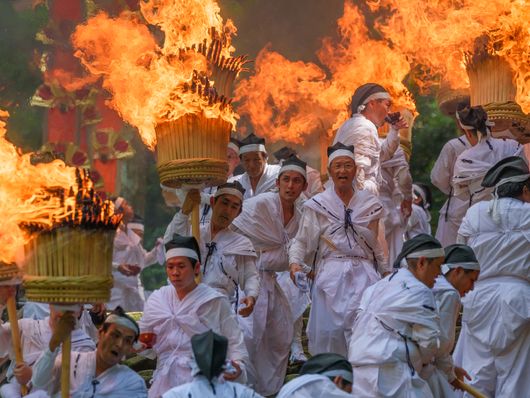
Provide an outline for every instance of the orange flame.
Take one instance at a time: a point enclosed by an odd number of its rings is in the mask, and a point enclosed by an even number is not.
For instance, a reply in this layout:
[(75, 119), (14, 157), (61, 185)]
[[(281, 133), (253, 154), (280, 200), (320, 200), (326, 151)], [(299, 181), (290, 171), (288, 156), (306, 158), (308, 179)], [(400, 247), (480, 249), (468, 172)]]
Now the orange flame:
[[(356, 88), (364, 83), (377, 82), (385, 87), (390, 91), (397, 106), (415, 111), (415, 105), (411, 95), (402, 82), (411, 69), (405, 56), (387, 46), (386, 42), (370, 38), (365, 21), (359, 10), (351, 1), (346, 1), (344, 8), (344, 15), (337, 21), (340, 40), (337, 44), (330, 38), (324, 39), (321, 47), (317, 54), (323, 68), (312, 63), (294, 62), (290, 61), (266, 47), (260, 53), (256, 61), (256, 74), (245, 81), (241, 81), (236, 90), (237, 110), (242, 115), (248, 115), (257, 134), (275, 141), (280, 139), (294, 143), (301, 143), (305, 137), (317, 129), (327, 131), (329, 136), (348, 116), (347, 104)], [(324, 71), (324, 67), (328, 70), (329, 74)]]
[(225, 97), (216, 94), (214, 81), (205, 84), (205, 80), (213, 74), (207, 61), (218, 60), (224, 62), (232, 54), (231, 36), (237, 31), (231, 21), (223, 22), (218, 4), (213, 0), (152, 0), (141, 2), (141, 12), (147, 23), (158, 26), (164, 33), (163, 45), (158, 45), (155, 36), (138, 17), (129, 13), (122, 13), (118, 18), (111, 18), (104, 13), (100, 13), (77, 28), (72, 37), (77, 56), (91, 73), (103, 77), (103, 86), (113, 95), (109, 105), (119, 112), (124, 120), (138, 128), (143, 141), (152, 149), (156, 143), (155, 126), (160, 123), (175, 120), (187, 113), (204, 113), (207, 118), (221, 118), (235, 125), (236, 116)]

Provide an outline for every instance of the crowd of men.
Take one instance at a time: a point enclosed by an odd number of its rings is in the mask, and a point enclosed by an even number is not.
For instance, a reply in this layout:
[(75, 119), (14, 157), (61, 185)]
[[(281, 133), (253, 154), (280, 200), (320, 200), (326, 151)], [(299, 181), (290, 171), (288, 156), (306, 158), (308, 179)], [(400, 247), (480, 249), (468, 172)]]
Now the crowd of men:
[[(431, 234), (429, 209), (432, 195), (426, 184), (413, 183), (405, 156), (399, 145), (399, 130), (408, 127), (403, 118), (387, 119), (392, 103), (389, 93), (378, 84), (369, 83), (359, 87), (351, 98), (351, 117), (340, 127), (327, 154), (328, 181), (322, 185), (319, 174), (287, 147), (275, 153), (280, 164), (270, 164), (264, 139), (252, 134), (228, 145), (229, 181), (218, 187), (178, 192), (179, 209), (151, 253), (142, 247), (143, 225), (124, 198), (116, 199), (115, 208), (124, 215), (115, 239), (113, 263), (114, 286), (108, 316), (100, 305), (88, 310), (76, 308), (61, 312), (52, 305), (45, 320), (35, 320), (48, 310), (34, 303), (26, 303), (26, 318), (19, 321), (25, 364), (11, 364), (7, 382), (0, 390), (3, 397), (20, 397), (22, 386), (34, 397), (60, 396), (61, 343), (72, 333), (70, 389), (71, 397), (263, 397), (460, 397), (465, 382), (489, 397), (524, 397), (530, 390), (530, 380), (523, 369), (530, 358), (530, 172), (521, 146), (513, 140), (492, 138), (487, 115), (481, 107), (459, 106), (455, 117), (462, 135), (445, 144), (431, 172), (432, 183), (448, 196), (440, 215), (435, 239)], [(138, 274), (143, 268), (157, 262), (164, 263), (169, 284), (153, 292), (139, 290)], [(156, 359), (156, 367), (148, 388), (137, 374), (119, 362), (133, 352)], [(0, 356), (13, 356), (9, 322), (0, 325)], [(191, 237), (190, 213), (200, 205), (200, 240)], [(301, 346), (302, 314), (310, 307), (307, 329), (309, 360)], [(304, 362), (298, 377), (284, 384), (288, 362)], [(14, 291), (12, 286), (1, 286), (0, 307)], [(455, 349), (457, 320), (463, 306), (462, 326)], [(124, 311), (144, 311), (138, 324)], [(385, 139), (380, 138), (377, 130), (387, 123), (391, 124)]]

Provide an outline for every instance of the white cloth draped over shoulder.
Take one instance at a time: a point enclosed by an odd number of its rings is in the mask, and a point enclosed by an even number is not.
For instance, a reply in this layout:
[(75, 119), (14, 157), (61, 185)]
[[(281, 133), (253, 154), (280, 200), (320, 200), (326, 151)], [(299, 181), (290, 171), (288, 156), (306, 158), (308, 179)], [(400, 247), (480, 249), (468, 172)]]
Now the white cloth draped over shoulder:
[(435, 186), (447, 196), (447, 199), (440, 210), (436, 237), (444, 247), (456, 243), (456, 238), (459, 226), (469, 206), (468, 201), (455, 196), (452, 181), (454, 166), (459, 155), (465, 150), (471, 147), (467, 137), (465, 135), (449, 140), (443, 147), (431, 171), (431, 182)]
[(226, 337), (229, 342), (227, 358), (238, 362), (242, 369), (242, 374), (238, 381), (246, 382), (246, 366), (249, 360), (242, 333), (226, 296), (204, 284), (201, 283), (180, 301), (173, 286), (165, 286), (154, 292), (148, 299), (140, 324), (141, 332), (154, 332), (157, 336), (156, 342), (153, 348), (157, 356), (157, 366), (153, 375), (153, 383), (149, 391), (149, 397), (157, 398), (162, 394), (172, 388), (191, 381), (192, 377), (191, 367), (192, 361), (191, 336), (210, 330)]
[(278, 165), (274, 165), (266, 164), (264, 171), (256, 187), (255, 191), (253, 190), (251, 185), (250, 178), (246, 172), (240, 175), (235, 176), (230, 178), (228, 182), (238, 181), (242, 185), (245, 190), (244, 198), (245, 200), (261, 193), (272, 191), (276, 186), (276, 181), (281, 167)]
[(348, 358), (353, 367), (353, 396), (433, 397), (427, 383), (419, 376), (424, 364), (431, 362), (439, 347), (440, 329), (439, 318), (433, 293), (428, 287), (421, 282), (407, 269), (400, 269), (393, 274), (388, 276), (367, 289), (363, 296), (350, 340)]
[[(238, 288), (244, 291), (246, 295), (255, 297), (259, 295), (260, 282), (256, 264), (256, 252), (250, 240), (246, 237), (229, 229), (220, 230), (212, 240), (210, 221), (200, 227), (200, 241), (202, 282), (226, 295), (230, 300), (234, 301), (235, 294)], [(164, 236), (164, 242), (170, 241), (174, 233), (185, 235), (191, 235), (191, 225), (188, 217), (179, 211), (168, 226)]]
[(195, 376), (192, 382), (176, 387), (163, 394), (161, 398), (214, 398), (218, 397), (229, 398), (262, 398), (262, 396), (258, 394), (250, 388), (238, 383), (231, 382), (220, 379), (212, 380), (211, 384), (204, 376)]
[(288, 383), (282, 388), (276, 398), (306, 398), (310, 397), (335, 398), (345, 398), (353, 396), (340, 389), (326, 376), (318, 374), (307, 374), (298, 377)]
[(399, 136), (398, 132), (395, 128), (391, 127), (387, 136), (383, 141), (379, 140), (377, 129), (374, 123), (361, 114), (357, 113), (343, 123), (338, 130), (332, 144), (340, 142), (346, 145), (354, 145), (355, 149), (354, 151), (355, 161), (357, 168), (356, 183), (358, 188), (368, 190), (374, 194), (378, 193), (380, 184), (382, 183), (381, 172), (381, 162), (392, 158), (399, 145)]
[(489, 214), (490, 202), (480, 202), (471, 207), (466, 214), (459, 231), (459, 241), (467, 244), (473, 249), (482, 269), (474, 289), (462, 300), (464, 308), (461, 332), (454, 355), (455, 363), (464, 368), (473, 378), (470, 384), (489, 396), (525, 396), (530, 390), (530, 378), (526, 377), (530, 358), (530, 204), (511, 198), (499, 198), (498, 207), (501, 216), (499, 225), (495, 223)]
[(348, 335), (351, 329), (354, 314), (364, 290), (380, 278), (377, 271), (384, 272), (387, 268), (386, 260), (379, 246), (376, 233), (367, 227), (373, 222), (377, 223), (383, 217), (384, 211), (377, 197), (367, 191), (356, 191), (347, 207), (331, 188), (305, 202), (302, 217), (298, 231), (289, 251), (290, 263), (303, 264), (306, 257), (316, 254), (316, 274), (312, 294), (312, 304), (307, 332), (309, 339), (309, 350), (314, 355), (324, 352), (331, 352), (346, 355)]
[(277, 393), (283, 384), (288, 363), (289, 349), (292, 340), (294, 319), (289, 301), (277, 281), (276, 272), (288, 271), (289, 265), (288, 248), (291, 240), (297, 232), (300, 218), (300, 209), (295, 207), (295, 213), (286, 226), (283, 225), (283, 211), (279, 194), (270, 192), (258, 195), (245, 201), (242, 212), (234, 221), (232, 225), (251, 240), (258, 254), (258, 267), (261, 279), (261, 289), (252, 314), (246, 318), (239, 318), (245, 335), (245, 339), (256, 377), (256, 391), (261, 394), (267, 396)]

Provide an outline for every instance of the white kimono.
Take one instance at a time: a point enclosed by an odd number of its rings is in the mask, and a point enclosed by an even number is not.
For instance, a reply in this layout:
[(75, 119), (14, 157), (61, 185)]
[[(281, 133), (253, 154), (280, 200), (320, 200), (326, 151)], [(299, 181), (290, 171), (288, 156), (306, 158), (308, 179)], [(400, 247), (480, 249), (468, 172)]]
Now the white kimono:
[(422, 371), (423, 365), (431, 362), (439, 346), (440, 329), (439, 318), (433, 293), (428, 287), (421, 282), (407, 269), (402, 268), (367, 289), (363, 295), (359, 313), (354, 325), (349, 347), (348, 358), (353, 367), (353, 395), (361, 397), (407, 397), (428, 398), (433, 396), (427, 383), (418, 373)]
[(384, 182), (380, 187), (380, 193), (379, 197), (385, 209), (386, 213), (384, 221), (385, 236), (388, 247), (388, 255), (389, 263), (393, 262), (402, 249), (404, 228), (406, 223), (401, 211), (401, 202), (405, 199), (412, 200), (412, 178), (409, 171), (409, 166), (402, 148), (398, 148), (392, 158), (381, 163), (381, 171)]
[(293, 328), (294, 320), (289, 302), (277, 281), (277, 272), (286, 272), (289, 268), (288, 247), (291, 239), (296, 234), (301, 216), (300, 209), (295, 208), (295, 213), (287, 225), (283, 226), (283, 211), (278, 193), (269, 192), (261, 194), (249, 199), (244, 202), (243, 211), (233, 222), (233, 226), (251, 240), (258, 254), (258, 265), (261, 281), (261, 288), (253, 312), (249, 317), (240, 319), (250, 357), (255, 372), (256, 382), (255, 388), (257, 392), (265, 396), (273, 395), (278, 392), (283, 384), (289, 359), (289, 349), (293, 336)]
[(365, 189), (377, 195), (382, 182), (381, 173), (381, 162), (392, 158), (399, 145), (399, 133), (395, 128), (391, 127), (387, 136), (384, 140), (380, 141), (378, 134), (377, 127), (369, 120), (361, 114), (357, 113), (343, 123), (338, 130), (332, 144), (340, 142), (346, 145), (354, 145), (355, 149), (354, 153), (357, 169), (356, 182), (358, 189)]
[(250, 178), (246, 172), (240, 175), (235, 176), (229, 179), (229, 182), (237, 181), (242, 185), (245, 190), (244, 199), (250, 198), (261, 193), (272, 191), (276, 186), (276, 181), (281, 167), (278, 165), (274, 165), (266, 164), (264, 171), (256, 187), (255, 191), (253, 190), (251, 185)]
[(456, 323), (461, 307), (460, 296), (458, 292), (444, 276), (439, 276), (436, 280), (435, 284), (432, 290), (435, 298), (440, 318), (440, 346), (431, 365), (427, 366), (422, 373), (424, 376), (428, 376), (427, 381), (435, 398), (449, 398), (458, 396), (450, 384), (456, 377), (451, 353), (455, 344)]
[[(19, 319), (18, 322), (21, 338), (21, 343), (23, 358), (24, 362), (29, 366), (33, 366), (43, 351), (47, 349), (52, 332), (49, 323), (49, 316), (42, 320), (26, 319)], [(7, 372), (7, 378), (10, 382), (0, 387), (0, 395), (11, 398), (20, 397), (20, 386), (13, 374), (13, 370), (15, 365), (13, 348), (11, 336), (11, 328), (9, 323), (2, 324), (0, 320), (0, 357), (9, 356), (12, 362)], [(91, 351), (95, 350), (96, 346), (93, 340), (81, 329), (74, 329), (71, 335), (72, 350), (79, 351)]]
[(145, 252), (141, 242), (141, 238), (133, 231), (125, 226), (121, 225), (117, 230), (114, 242), (112, 265), (113, 269), (112, 273), (114, 282), (111, 292), (111, 299), (107, 306), (111, 310), (115, 309), (117, 306), (121, 306), (125, 311), (143, 311), (144, 302), (140, 295), (138, 287), (139, 283), (138, 275), (132, 276), (127, 276), (118, 271), (118, 265), (123, 264), (137, 265), (142, 268), (145, 264)]
[(262, 398), (262, 396), (258, 394), (250, 388), (238, 383), (226, 381), (221, 378), (215, 379), (210, 383), (204, 376), (199, 375), (194, 377), (192, 382), (181, 385), (170, 390), (163, 394), (161, 398), (214, 398), (218, 397), (229, 398)]
[(243, 335), (228, 301), (224, 295), (204, 284), (200, 283), (197, 287), (185, 296), (183, 300), (179, 299), (173, 286), (165, 286), (155, 291), (148, 299), (140, 324), (141, 332), (154, 332), (157, 337), (153, 348), (157, 356), (157, 366), (153, 375), (153, 383), (149, 391), (149, 398), (156, 398), (172, 388), (191, 381), (193, 364), (191, 342), (191, 336), (211, 330), (226, 337), (229, 342), (227, 358), (238, 362), (242, 370), (239, 380), (244, 383), (246, 379), (246, 366), (249, 361)]
[(430, 215), (427, 211), (420, 206), (413, 203), (411, 215), (408, 219), (404, 235), (406, 241), (420, 234), (431, 234)]
[[(250, 240), (246, 237), (229, 229), (225, 229), (218, 232), (212, 241), (211, 234), (211, 226), (209, 221), (200, 227), (201, 275), (201, 281), (227, 296), (237, 309), (239, 302), (237, 295), (239, 287), (248, 296), (258, 297), (260, 286), (260, 280), (256, 266), (256, 252)], [(191, 235), (191, 227), (188, 216), (178, 212), (168, 227), (164, 236), (164, 241), (170, 241), (174, 233), (184, 235)]]
[(444, 204), (440, 210), (436, 237), (444, 247), (456, 243), (456, 235), (462, 219), (469, 206), (467, 201), (454, 196), (454, 190), (452, 181), (454, 166), (459, 155), (465, 150), (471, 147), (467, 137), (465, 135), (449, 140), (443, 147), (431, 171), (431, 182), (435, 186), (448, 197)]
[(495, 223), (488, 212), (491, 202), (480, 202), (469, 209), (459, 230), (459, 240), (472, 247), (481, 266), (480, 276), (473, 290), (462, 300), (464, 308), (461, 331), (454, 355), (455, 363), (464, 368), (474, 379), (468, 383), (490, 397), (518, 397), (527, 396), (530, 389), (530, 377), (528, 377), (528, 364), (530, 360), (530, 204), (511, 198), (500, 198), (497, 203), (501, 218), (499, 225)]
[(321, 175), (319, 171), (309, 166), (306, 166), (307, 178), (308, 187), (304, 192), (305, 198), (310, 198), (318, 193), (323, 192), (323, 186), (321, 178)]
[(462, 152), (458, 157), (455, 164), (454, 169), (453, 180), (454, 194), (461, 199), (468, 201), (468, 207), (478, 202), (491, 199), (491, 194), (494, 188), (487, 188), (480, 186), (484, 176), (491, 167), (501, 160), (511, 156), (524, 156), (523, 148), (517, 141), (509, 139), (503, 139), (485, 138), (476, 145)]
[[(127, 366), (118, 364), (113, 366), (96, 377), (96, 351), (84, 352), (74, 352), (71, 355), (70, 378), (70, 397), (75, 398), (147, 398), (147, 392), (144, 380), (135, 372)], [(58, 349), (53, 353), (47, 348), (39, 358), (33, 369), (32, 383), (37, 388), (48, 391), (49, 397), (61, 397), (60, 386), (61, 364), (62, 359)]]
[(309, 350), (313, 356), (319, 353), (330, 352), (346, 355), (348, 337), (361, 296), (365, 289), (381, 278), (378, 272), (384, 272), (387, 266), (386, 261), (377, 241), (377, 236), (367, 227), (370, 223), (383, 217), (383, 209), (378, 199), (367, 191), (356, 191), (347, 208), (343, 203), (332, 188), (305, 202), (299, 229), (289, 251), (289, 263), (304, 264), (304, 258), (316, 252), (316, 274), (312, 292), (312, 303), (307, 331), (309, 342)]
[(305, 374), (292, 380), (282, 388), (276, 398), (306, 398), (311, 397), (334, 398), (345, 398), (353, 396), (340, 389), (326, 376), (318, 374)]

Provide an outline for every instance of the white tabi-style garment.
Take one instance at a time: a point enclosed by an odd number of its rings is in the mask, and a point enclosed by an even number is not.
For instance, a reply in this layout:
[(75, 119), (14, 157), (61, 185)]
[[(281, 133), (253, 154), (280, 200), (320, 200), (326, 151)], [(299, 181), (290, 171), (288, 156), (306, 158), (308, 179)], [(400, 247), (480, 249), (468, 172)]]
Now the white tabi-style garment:
[(379, 140), (377, 128), (374, 123), (361, 114), (357, 113), (343, 123), (338, 130), (332, 144), (340, 142), (346, 145), (354, 145), (355, 149), (354, 153), (355, 161), (357, 167), (356, 184), (358, 189), (365, 189), (375, 194), (379, 193), (379, 187), (382, 182), (381, 173), (381, 162), (392, 158), (399, 145), (399, 136), (398, 132), (395, 128), (391, 127), (387, 136), (383, 141)]
[(487, 188), (480, 186), (484, 176), (491, 167), (504, 158), (512, 156), (524, 156), (523, 148), (517, 141), (509, 139), (503, 139), (485, 138), (476, 145), (462, 152), (457, 159), (454, 168), (454, 172), (452, 180), (454, 189), (454, 194), (461, 199), (468, 201), (468, 207), (478, 202), (491, 199), (491, 194), (494, 188)]
[(295, 213), (287, 225), (283, 226), (283, 211), (280, 199), (279, 193), (268, 192), (258, 195), (245, 201), (243, 207), (243, 212), (234, 220), (233, 224), (237, 229), (251, 240), (258, 255), (257, 262), (261, 280), (261, 289), (252, 314), (246, 318), (240, 317), (240, 322), (245, 336), (245, 340), (255, 373), (256, 381), (255, 390), (259, 393), (266, 396), (272, 395), (278, 392), (283, 384), (288, 363), (289, 349), (293, 336), (293, 328), (294, 320), (288, 299), (276, 280), (276, 272), (286, 271), (289, 267), (288, 246), (297, 231), (301, 215), (299, 209), (295, 207)]
[(306, 257), (318, 251), (316, 262), (316, 275), (312, 292), (312, 303), (307, 331), (309, 339), (309, 351), (313, 354), (332, 352), (346, 356), (348, 338), (362, 293), (366, 288), (381, 278), (378, 272), (385, 272), (387, 265), (374, 232), (368, 229), (370, 222), (383, 218), (383, 208), (377, 197), (367, 191), (356, 191), (347, 207), (343, 203), (334, 190), (327, 190), (305, 202), (299, 229), (289, 251), (290, 263), (303, 264)]
[(439, 213), (439, 219), (436, 233), (436, 237), (444, 247), (456, 243), (456, 236), (462, 219), (469, 206), (467, 201), (454, 196), (454, 190), (452, 185), (452, 181), (454, 166), (459, 155), (465, 150), (471, 147), (467, 137), (465, 135), (449, 140), (443, 147), (431, 171), (430, 175), (432, 184), (445, 194), (447, 198)]
[(276, 181), (281, 167), (278, 165), (274, 165), (266, 164), (264, 171), (258, 182), (255, 192), (251, 186), (250, 178), (246, 172), (242, 174), (233, 177), (228, 180), (230, 182), (238, 181), (242, 185), (245, 190), (244, 198), (245, 200), (261, 193), (268, 192), (272, 191), (276, 186)]
[[(127, 366), (118, 364), (113, 366), (96, 377), (96, 351), (89, 352), (71, 352), (70, 379), (70, 397), (78, 398), (147, 398), (147, 392), (144, 380), (135, 372)], [(61, 397), (60, 387), (61, 363), (62, 359), (58, 349), (53, 353), (47, 348), (38, 360), (34, 367), (32, 382), (34, 386), (42, 390), (46, 390), (51, 397)]]
[(226, 381), (221, 378), (215, 379), (210, 382), (203, 376), (199, 375), (194, 377), (192, 382), (176, 387), (163, 394), (161, 398), (222, 398), (262, 398), (262, 396), (258, 394), (250, 388), (238, 383)]
[(451, 353), (454, 347), (455, 343), (456, 322), (461, 308), (460, 296), (458, 292), (447, 280), (444, 276), (439, 276), (436, 280), (435, 284), (432, 290), (435, 298), (440, 318), (440, 346), (431, 365), (427, 366), (422, 373), (423, 376), (428, 376), (427, 381), (435, 398), (450, 398), (458, 396), (450, 384), (456, 377), (454, 371), (454, 367)]
[(152, 332), (156, 334), (156, 342), (153, 348), (157, 356), (157, 366), (153, 376), (153, 383), (149, 391), (149, 398), (157, 398), (170, 389), (185, 383), (192, 381), (192, 358), (191, 337), (196, 334), (203, 333), (211, 329), (215, 332), (226, 337), (229, 342), (227, 358), (235, 361), (241, 366), (242, 374), (237, 381), (246, 382), (246, 367), (249, 362), (247, 350), (245, 346), (243, 335), (228, 301), (226, 296), (204, 284), (200, 283), (197, 287), (185, 296), (183, 300), (179, 299), (173, 286), (165, 286), (157, 290), (148, 298), (140, 324), (141, 332)]
[[(247, 295), (257, 298), (260, 290), (260, 280), (256, 265), (256, 253), (250, 240), (246, 237), (229, 229), (225, 229), (218, 232), (213, 240), (211, 236), (211, 226), (209, 222), (200, 226), (200, 241), (202, 282), (226, 295), (236, 308), (240, 304), (237, 296), (239, 287)], [(191, 235), (191, 226), (189, 222), (189, 217), (180, 212), (175, 215), (164, 236), (164, 242), (170, 241), (174, 233), (185, 235)]]
[(420, 234), (431, 234), (430, 215), (427, 211), (420, 206), (413, 203), (411, 215), (408, 219), (404, 235), (406, 241)]
[(306, 398), (310, 397), (317, 398), (315, 397), (326, 398), (345, 398), (353, 396), (340, 389), (331, 381), (329, 377), (318, 374), (307, 374), (298, 377), (288, 383), (282, 388), (276, 398)]
[(528, 377), (528, 366), (530, 356), (530, 204), (511, 198), (500, 198), (498, 202), (498, 209), (501, 217), (499, 225), (495, 223), (488, 212), (491, 202), (480, 202), (469, 209), (459, 230), (459, 240), (468, 245), (473, 249), (481, 266), (480, 276), (473, 290), (462, 300), (464, 308), (461, 333), (453, 356), (456, 364), (464, 368), (474, 379), (468, 383), (489, 397), (518, 397), (527, 396), (530, 389), (530, 377)]
[[(33, 366), (43, 351), (47, 349), (51, 335), (51, 329), (49, 325), (49, 316), (42, 320), (26, 319), (19, 319), (18, 322), (21, 338), (21, 345), (24, 362), (29, 366)], [(8, 355), (12, 361), (7, 372), (7, 378), (9, 383), (5, 384), (0, 387), (0, 396), (12, 398), (17, 398), (21, 396), (20, 385), (13, 375), (13, 371), (15, 364), (14, 360), (15, 356), (11, 339), (11, 328), (9, 323), (2, 324), (0, 320), (0, 357), (4, 357)], [(71, 336), (72, 350), (77, 351), (91, 351), (95, 350), (96, 346), (93, 340), (81, 329), (73, 329)]]
[(388, 276), (367, 289), (363, 295), (359, 313), (354, 325), (351, 339), (349, 343), (349, 353), (348, 358), (353, 367), (353, 396), (364, 397), (430, 398), (432, 394), (426, 381), (419, 376), (424, 364), (431, 362), (438, 348), (440, 332), (439, 319), (433, 292), (421, 282), (407, 269), (400, 269), (393, 274)]
[(120, 264), (136, 265), (143, 268), (145, 261), (145, 255), (144, 250), (141, 244), (141, 238), (133, 231), (126, 226), (121, 225), (118, 229), (114, 240), (113, 257), (112, 263), (114, 284), (111, 290), (111, 299), (107, 306), (111, 310), (115, 309), (117, 306), (121, 306), (125, 311), (143, 311), (144, 302), (140, 295), (138, 287), (139, 281), (138, 275), (132, 276), (127, 276), (116, 270)]
[(399, 147), (392, 158), (381, 163), (381, 171), (384, 182), (380, 187), (380, 191), (379, 198), (385, 208), (386, 214), (384, 221), (385, 237), (388, 247), (388, 255), (389, 263), (392, 263), (400, 252), (403, 245), (403, 240), (404, 228), (406, 223), (401, 211), (401, 202), (405, 199), (412, 200), (412, 178), (409, 171), (409, 165), (406, 159), (404, 151)]

